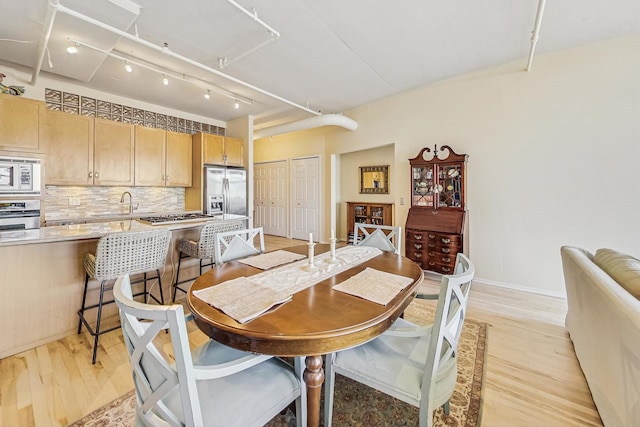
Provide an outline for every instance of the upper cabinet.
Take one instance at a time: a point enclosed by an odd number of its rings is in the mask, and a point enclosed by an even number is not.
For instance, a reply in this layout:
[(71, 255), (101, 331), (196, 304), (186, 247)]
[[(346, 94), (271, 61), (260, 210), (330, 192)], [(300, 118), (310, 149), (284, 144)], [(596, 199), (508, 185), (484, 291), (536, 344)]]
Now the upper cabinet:
[(135, 125), (135, 186), (156, 186), (187, 187), (191, 185), (192, 157), (192, 135)]
[(243, 166), (243, 142), (241, 139), (229, 137), (225, 137), (225, 153), (227, 157), (227, 165), (232, 166)]
[(45, 183), (49, 185), (134, 185), (134, 138), (133, 127), (129, 124), (46, 110), (43, 114), (41, 137), (46, 154)]
[(170, 131), (166, 131), (166, 169), (165, 180), (166, 186), (179, 187), (190, 187), (192, 184), (192, 135)]
[(100, 185), (125, 186), (134, 185), (134, 134), (133, 125), (125, 123), (95, 118), (94, 145), (94, 167), (93, 171), (94, 185)]
[(37, 151), (41, 149), (39, 141), (39, 116), (41, 111), (44, 111), (44, 104), (40, 101), (4, 94), (0, 94), (0, 150), (23, 151)]
[(165, 186), (166, 166), (166, 130), (134, 125), (135, 143), (135, 186)]
[(46, 156), (45, 171), (45, 183), (51, 185), (92, 185), (93, 181), (94, 119), (90, 117), (65, 113), (57, 111), (44, 110), (40, 123), (40, 137)]
[(225, 137), (216, 135), (200, 133), (194, 136), (194, 140), (202, 144), (203, 164), (237, 166), (243, 166), (243, 141), (237, 138)]

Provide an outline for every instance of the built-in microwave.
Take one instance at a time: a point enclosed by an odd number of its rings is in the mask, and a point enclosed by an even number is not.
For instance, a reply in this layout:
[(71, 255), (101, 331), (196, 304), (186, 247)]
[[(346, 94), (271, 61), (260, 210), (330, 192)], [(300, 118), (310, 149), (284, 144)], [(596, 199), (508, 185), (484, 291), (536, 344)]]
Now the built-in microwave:
[(8, 157), (0, 157), (0, 196), (9, 195), (40, 195), (41, 169), (40, 159), (34, 158)]

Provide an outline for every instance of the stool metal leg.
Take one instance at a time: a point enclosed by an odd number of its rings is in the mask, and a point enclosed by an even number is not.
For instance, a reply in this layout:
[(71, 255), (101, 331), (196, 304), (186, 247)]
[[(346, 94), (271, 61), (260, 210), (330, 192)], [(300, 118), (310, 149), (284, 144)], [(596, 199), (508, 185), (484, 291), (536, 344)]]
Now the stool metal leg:
[(92, 360), (92, 364), (96, 364), (96, 359), (100, 332), (101, 316), (103, 304), (105, 287), (106, 279), (101, 282), (100, 294), (98, 306), (97, 320), (95, 333), (94, 338), (94, 344)]
[(144, 289), (144, 302), (147, 303), (148, 303), (148, 296), (147, 283), (148, 277), (147, 279), (147, 274), (146, 271), (143, 275)]
[(156, 268), (156, 272), (158, 280), (158, 286), (160, 294), (160, 300), (162, 305), (166, 304), (164, 302), (164, 301), (162, 285), (161, 278), (160, 270)]
[(81, 308), (80, 311), (81, 315), (79, 320), (78, 331), (77, 333), (79, 334), (81, 333), (82, 325), (82, 317), (84, 314), (85, 307), (86, 301), (87, 292), (89, 277), (86, 273), (85, 278), (84, 289)]
[(179, 281), (179, 274), (181, 263), (182, 258), (183, 260), (183, 256), (182, 252), (180, 252), (178, 265), (177, 268), (176, 273), (176, 277), (175, 281), (173, 285), (173, 291), (172, 302), (175, 302), (176, 295), (178, 287)]

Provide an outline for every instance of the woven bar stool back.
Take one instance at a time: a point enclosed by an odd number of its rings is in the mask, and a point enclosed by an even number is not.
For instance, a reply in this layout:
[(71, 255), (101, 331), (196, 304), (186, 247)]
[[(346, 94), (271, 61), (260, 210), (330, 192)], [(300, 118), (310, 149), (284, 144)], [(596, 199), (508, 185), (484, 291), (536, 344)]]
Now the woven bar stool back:
[(181, 284), (193, 281), (196, 277), (179, 280), (180, 269), (182, 260), (189, 257), (199, 259), (199, 273), (202, 275), (204, 267), (215, 265), (215, 239), (217, 233), (242, 229), (243, 227), (243, 220), (231, 221), (221, 221), (217, 220), (208, 222), (203, 226), (200, 232), (199, 240), (196, 241), (184, 238), (179, 239), (178, 249), (180, 253), (173, 290), (172, 302), (175, 302), (177, 290), (187, 293), (187, 289), (179, 286)]
[[(135, 275), (143, 274), (142, 278), (131, 283), (144, 283), (144, 289), (133, 296), (143, 295), (146, 303), (149, 297), (164, 305), (160, 268), (164, 267), (171, 237), (171, 232), (166, 228), (146, 231), (136, 231), (108, 234), (99, 239), (95, 254), (87, 253), (83, 260), (85, 271), (85, 282), (81, 309), (78, 312), (79, 318), (78, 333), (80, 333), (83, 324), (94, 338), (94, 344), (92, 361), (95, 365), (97, 352), (99, 336), (120, 327), (118, 325), (105, 329), (101, 329), (102, 306), (115, 302), (111, 300), (105, 301), (104, 294), (113, 288), (113, 283), (107, 284), (125, 274)], [(98, 303), (87, 306), (87, 293), (89, 280), (100, 280), (100, 293)], [(90, 309), (97, 309), (97, 316), (94, 328), (85, 316), (85, 311)], [(159, 299), (151, 293), (151, 289), (147, 289), (147, 281), (157, 279), (157, 284)], [(147, 273), (155, 270), (155, 276), (148, 277)]]

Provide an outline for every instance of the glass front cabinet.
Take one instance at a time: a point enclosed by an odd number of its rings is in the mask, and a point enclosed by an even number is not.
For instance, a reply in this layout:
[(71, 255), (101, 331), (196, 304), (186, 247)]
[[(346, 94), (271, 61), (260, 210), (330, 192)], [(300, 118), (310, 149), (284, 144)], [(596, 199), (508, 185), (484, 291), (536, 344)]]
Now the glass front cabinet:
[(450, 147), (445, 145), (439, 149), (435, 145), (433, 150), (424, 147), (415, 158), (409, 160), (411, 168), (411, 205), (406, 222), (406, 245), (405, 254), (424, 269), (442, 274), (449, 274), (453, 272), (457, 252), (464, 252), (465, 204), (465, 170), (467, 155), (455, 153)]

